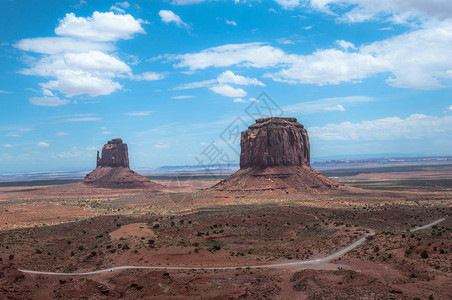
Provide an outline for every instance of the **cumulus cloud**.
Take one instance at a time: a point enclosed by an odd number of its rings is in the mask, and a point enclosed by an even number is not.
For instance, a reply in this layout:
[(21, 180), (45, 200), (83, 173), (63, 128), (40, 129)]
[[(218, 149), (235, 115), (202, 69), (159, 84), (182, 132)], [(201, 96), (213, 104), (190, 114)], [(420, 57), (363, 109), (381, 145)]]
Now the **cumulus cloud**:
[(69, 100), (63, 99), (61, 99), (57, 97), (33, 97), (29, 100), (31, 104), (39, 106), (60, 106), (69, 103)]
[(452, 116), (441, 117), (429, 116), (422, 114), (413, 114), (404, 119), (399, 117), (390, 117), (368, 121), (364, 121), (357, 123), (349, 122), (345, 122), (338, 124), (330, 124), (320, 127), (312, 127), (308, 129), (310, 136), (321, 140), (334, 141), (372, 141), (379, 140), (416, 139), (431, 138), (437, 136), (452, 136)]
[(145, 33), (144, 29), (142, 28), (139, 20), (137, 20), (131, 15), (116, 14), (112, 12), (106, 12), (104, 13), (95, 11), (91, 17), (76, 17), (74, 13), (69, 13), (59, 22), (59, 26), (55, 30), (56, 35), (78, 38), (84, 40), (88, 40), (100, 42), (107, 42), (116, 41), (122, 39), (130, 39), (137, 33)]
[(186, 67), (191, 70), (204, 69), (211, 67), (228, 67), (234, 65), (241, 67), (268, 68), (277, 70), (265, 73), (264, 77), (271, 78), (276, 81), (291, 83), (324, 85), (331, 84), (339, 84), (343, 82), (359, 82), (363, 79), (371, 77), (381, 73), (389, 73), (387, 83), (395, 87), (423, 89), (434, 89), (443, 87), (443, 82), (450, 79), (452, 67), (452, 20), (448, 20), (438, 23), (432, 23), (420, 29), (411, 31), (391, 38), (366, 45), (356, 46), (346, 41), (338, 41), (339, 48), (321, 49), (307, 55), (289, 54), (278, 48), (262, 43), (230, 44), (206, 49), (198, 53), (191, 53), (173, 56), (178, 62), (174, 67)]
[[(94, 97), (101, 95), (107, 95), (123, 88), (122, 84), (118, 83), (116, 78), (128, 78), (138, 80), (155, 80), (162, 77), (150, 72), (139, 75), (134, 75), (130, 66), (119, 58), (114, 52), (116, 49), (113, 43), (121, 39), (130, 39), (136, 34), (145, 33), (141, 25), (142, 21), (134, 18), (128, 14), (122, 14), (94, 12), (91, 17), (78, 17), (73, 13), (68, 14), (60, 20), (55, 32), (59, 37), (41, 37), (21, 40), (15, 44), (16, 48), (25, 51), (42, 54), (40, 58), (28, 61), (29, 67), (19, 71), (23, 74), (51, 78), (48, 82), (40, 83), (44, 97), (36, 97), (29, 100), (34, 104), (38, 105), (63, 104), (57, 100), (56, 91), (70, 97), (80, 95), (88, 95)], [(125, 1), (117, 5), (124, 8), (128, 5)], [(50, 99), (45, 97), (54, 97)]]
[(246, 96), (247, 93), (242, 89), (240, 88), (234, 88), (228, 85), (224, 84), (223, 85), (219, 85), (211, 87), (212, 88), (209, 89), (218, 94), (228, 97), (238, 98)]
[(227, 70), (221, 74), (217, 77), (217, 79), (220, 84), (229, 83), (239, 85), (252, 85), (265, 86), (265, 84), (264, 84), (255, 78), (250, 78), (239, 75), (235, 75), (232, 71), (228, 70)]
[(233, 102), (240, 103), (247, 103), (247, 101), (241, 98), (237, 98), (233, 100)]
[(49, 147), (49, 144), (45, 142), (42, 141), (37, 144), (39, 148), (40, 147)]
[(161, 18), (162, 22), (166, 23), (166, 24), (174, 22), (179, 27), (188, 27), (186, 23), (184, 23), (180, 17), (173, 12), (168, 10), (161, 10), (159, 11), (159, 15)]

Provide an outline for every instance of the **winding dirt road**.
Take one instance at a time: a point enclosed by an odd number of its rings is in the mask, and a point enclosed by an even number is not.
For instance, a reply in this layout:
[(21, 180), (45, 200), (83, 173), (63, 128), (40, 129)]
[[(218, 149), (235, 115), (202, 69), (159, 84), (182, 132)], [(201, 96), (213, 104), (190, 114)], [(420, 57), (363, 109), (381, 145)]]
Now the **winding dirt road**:
[[(287, 263), (281, 263), (262, 265), (238, 266), (218, 267), (194, 267), (172, 266), (120, 266), (111, 268), (88, 272), (63, 273), (43, 271), (37, 271), (20, 269), (18, 270), (24, 273), (45, 275), (66, 276), (82, 276), (93, 275), (108, 272), (112, 272), (116, 270), (137, 269), (164, 270), (222, 270), (245, 269), (275, 268), (290, 267), (307, 264), (313, 264), (327, 262), (341, 256), (359, 246), (370, 236), (375, 234), (371, 233), (335, 253), (323, 258), (308, 260), (298, 261)], [(445, 220), (445, 217), (423, 226), (410, 230), (412, 232), (425, 229), (433, 226)]]

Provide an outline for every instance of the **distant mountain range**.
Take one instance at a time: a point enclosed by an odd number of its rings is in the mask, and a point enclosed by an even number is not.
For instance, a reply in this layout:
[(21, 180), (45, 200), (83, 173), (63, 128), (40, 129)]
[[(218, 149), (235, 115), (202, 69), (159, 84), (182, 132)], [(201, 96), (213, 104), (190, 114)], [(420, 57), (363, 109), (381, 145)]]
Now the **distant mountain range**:
[[(431, 165), (452, 164), (452, 156), (444, 156), (442, 157), (419, 157), (369, 158), (340, 159), (322, 160), (311, 160), (311, 166), (316, 169), (321, 170), (360, 168), (395, 166), (426, 165)], [(219, 164), (215, 165), (197, 165), (175, 166), (164, 166), (156, 168), (134, 168), (134, 170), (143, 175), (160, 175), (183, 174), (201, 174), (230, 175), (239, 169), (239, 164)], [(33, 172), (15, 173), (6, 173), (0, 174), (0, 181), (37, 180), (68, 179), (81, 179), (92, 170), (86, 169), (81, 170), (67, 171)]]

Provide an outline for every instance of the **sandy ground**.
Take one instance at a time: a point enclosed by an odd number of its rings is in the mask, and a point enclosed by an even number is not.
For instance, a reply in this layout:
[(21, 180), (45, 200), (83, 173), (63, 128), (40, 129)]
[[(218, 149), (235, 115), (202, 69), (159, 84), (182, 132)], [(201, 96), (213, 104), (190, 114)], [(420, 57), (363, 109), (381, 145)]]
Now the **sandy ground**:
[[(429, 170), (426, 174), (417, 173), (361, 174), (345, 180), (360, 182), (360, 188), (346, 193), (339, 192), (313, 195), (258, 193), (218, 193), (203, 189), (213, 184), (215, 180), (194, 180), (176, 184), (171, 180), (158, 182), (167, 185), (165, 192), (155, 193), (145, 190), (91, 188), (78, 183), (59, 186), (17, 187), (0, 187), (0, 297), (19, 299), (79, 298), (106, 299), (118, 298), (133, 299), (144, 297), (151, 299), (285, 299), (411, 299), (415, 297), (441, 299), (449, 297), (447, 287), (451, 285), (451, 187), (446, 183), (451, 174)], [(20, 273), (17, 268), (39, 269), (60, 272), (87, 271), (121, 265), (233, 266), (290, 262), (324, 257), (361, 238), (354, 230), (367, 227), (376, 233), (374, 238), (334, 261), (273, 269), (195, 270), (127, 270), (100, 274), (85, 278), (70, 277), (62, 278)], [(418, 179), (439, 180), (433, 189), (416, 188), (417, 180), (407, 190), (399, 190), (400, 179)], [(408, 231), (440, 217), (447, 217), (446, 221), (431, 228), (415, 232)], [(385, 190), (361, 189), (367, 180), (373, 187), (384, 181)], [(421, 256), (424, 250), (428, 255), (427, 259)]]

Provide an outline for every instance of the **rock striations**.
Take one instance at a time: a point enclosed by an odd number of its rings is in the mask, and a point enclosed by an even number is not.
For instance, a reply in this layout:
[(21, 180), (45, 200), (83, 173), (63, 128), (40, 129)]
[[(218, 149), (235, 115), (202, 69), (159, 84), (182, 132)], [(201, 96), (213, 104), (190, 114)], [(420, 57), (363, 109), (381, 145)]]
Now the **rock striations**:
[(241, 135), (240, 170), (235, 173), (228, 178), (216, 184), (213, 188), (217, 190), (242, 192), (253, 191), (267, 191), (271, 193), (322, 193), (343, 188), (343, 186), (326, 177), (310, 167), (310, 148), (307, 130), (294, 118), (273, 118), (259, 119), (245, 131)]
[(82, 182), (86, 184), (98, 187), (113, 188), (143, 188), (155, 190), (159, 190), (163, 188), (163, 186), (151, 181), (145, 177), (135, 172), (129, 168), (128, 148), (127, 144), (123, 143), (122, 139), (113, 139), (103, 146), (102, 151), (102, 157), (99, 156), (99, 150), (97, 153), (97, 166), (95, 170), (85, 176)]

